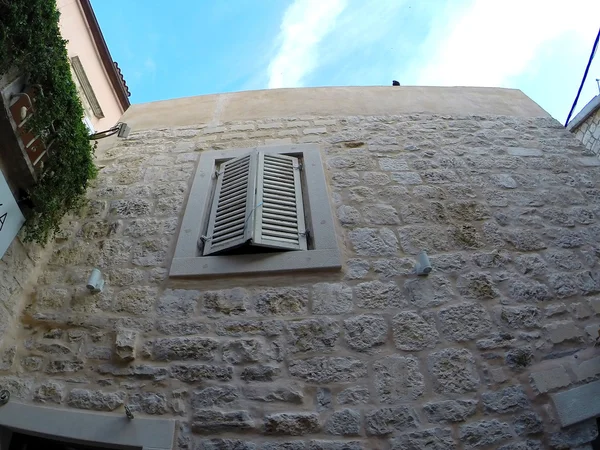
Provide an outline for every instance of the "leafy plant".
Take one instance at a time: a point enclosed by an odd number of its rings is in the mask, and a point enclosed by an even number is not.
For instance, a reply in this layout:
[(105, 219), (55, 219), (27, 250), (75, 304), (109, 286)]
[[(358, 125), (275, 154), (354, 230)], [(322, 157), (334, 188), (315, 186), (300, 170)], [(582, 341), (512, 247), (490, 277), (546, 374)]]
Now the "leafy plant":
[(45, 244), (60, 228), (61, 221), (65, 214), (78, 211), (84, 203), (89, 180), (94, 178), (98, 172), (93, 161), (94, 149), (89, 141), (87, 129), (82, 120), (84, 113), (70, 70), (65, 40), (61, 37), (59, 27), (59, 15), (55, 0), (0, 0), (0, 75), (14, 68), (26, 76), (30, 85), (40, 85), (42, 91), (35, 97), (35, 112), (28, 123), (35, 135), (45, 136), (46, 143), (53, 142), (49, 156), (35, 186), (28, 192), (33, 208), (26, 212), (25, 240)]

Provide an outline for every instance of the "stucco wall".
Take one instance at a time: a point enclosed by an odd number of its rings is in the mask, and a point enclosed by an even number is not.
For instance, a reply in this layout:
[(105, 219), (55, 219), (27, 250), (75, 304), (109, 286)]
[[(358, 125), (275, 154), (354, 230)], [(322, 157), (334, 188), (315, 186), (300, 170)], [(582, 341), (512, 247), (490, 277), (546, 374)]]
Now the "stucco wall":
[(199, 96), (132, 105), (121, 119), (129, 124), (133, 129), (140, 130), (208, 124), (215, 126), (221, 123), (236, 121), (279, 118), (284, 117), (346, 115), (396, 115), (421, 113), (447, 115), (479, 115), (492, 114), (519, 117), (550, 117), (543, 109), (519, 90), (498, 88), (466, 87), (431, 87), (413, 86), (393, 87), (372, 86), (368, 87), (334, 87), (291, 89), (261, 90)]
[[(547, 117), (488, 115), (444, 114), (294, 116), (143, 130), (98, 151), (101, 174), (90, 193), (91, 203), (87, 215), (67, 229), (35, 287), (15, 332), (3, 340), (0, 386), (11, 389), (14, 401), (122, 414), (126, 403), (137, 413), (178, 419), (178, 449), (263, 449), (431, 448), (444, 449), (494, 446), (502, 449), (571, 448), (590, 442), (597, 433), (594, 420), (561, 432), (547, 393), (567, 389), (600, 376), (600, 359), (593, 345), (600, 322), (600, 275), (597, 267), (600, 159), (582, 156), (583, 148), (559, 123)], [(205, 150), (305, 142), (321, 144), (345, 265), (341, 272), (192, 280), (169, 280), (167, 271), (198, 155)], [(88, 295), (84, 283), (92, 267), (101, 267), (108, 281), (104, 293)], [(425, 279), (412, 275), (415, 252), (427, 248), (435, 270)]]
[[(97, 118), (93, 114), (89, 117), (96, 131), (104, 130), (113, 126), (124, 113), (116, 94), (110, 82), (99, 55), (78, 0), (57, 0), (57, 6), (61, 14), (59, 23), (62, 36), (68, 41), (67, 48), (69, 58), (79, 56), (84, 69), (104, 114), (105, 118)], [(72, 78), (76, 79), (75, 73)]]

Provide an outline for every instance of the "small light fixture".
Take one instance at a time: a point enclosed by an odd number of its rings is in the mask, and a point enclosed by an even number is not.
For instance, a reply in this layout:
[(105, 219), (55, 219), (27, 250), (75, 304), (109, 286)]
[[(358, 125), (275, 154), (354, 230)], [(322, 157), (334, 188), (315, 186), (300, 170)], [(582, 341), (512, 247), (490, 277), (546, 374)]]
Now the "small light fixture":
[(127, 124), (123, 122), (119, 122), (114, 126), (110, 129), (95, 133), (89, 136), (89, 140), (97, 140), (117, 134), (118, 137), (123, 138), (127, 138), (131, 130), (131, 129)]
[(424, 249), (417, 256), (417, 262), (415, 265), (415, 273), (419, 276), (428, 276), (431, 271), (432, 271), (432, 267), (428, 257)]
[(90, 291), (92, 293), (97, 293), (102, 292), (105, 282), (99, 269), (94, 268), (91, 273), (88, 279), (86, 286)]

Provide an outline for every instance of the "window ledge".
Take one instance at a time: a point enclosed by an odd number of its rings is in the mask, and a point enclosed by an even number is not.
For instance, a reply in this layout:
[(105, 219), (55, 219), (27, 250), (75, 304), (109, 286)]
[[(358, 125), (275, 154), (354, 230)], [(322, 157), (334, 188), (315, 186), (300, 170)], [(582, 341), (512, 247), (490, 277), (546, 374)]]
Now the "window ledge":
[(0, 432), (2, 427), (27, 434), (32, 434), (58, 440), (110, 446), (114, 446), (118, 448), (131, 447), (144, 449), (169, 450), (173, 447), (175, 428), (175, 420), (138, 418), (128, 419), (124, 413), (103, 414), (78, 410), (72, 410), (35, 406), (12, 402), (0, 407)]
[(171, 267), (170, 276), (218, 275), (258, 273), (263, 272), (274, 273), (301, 270), (312, 270), (339, 269), (341, 265), (340, 253), (337, 248), (332, 249), (282, 252), (284, 253), (211, 256), (184, 258), (174, 258)]

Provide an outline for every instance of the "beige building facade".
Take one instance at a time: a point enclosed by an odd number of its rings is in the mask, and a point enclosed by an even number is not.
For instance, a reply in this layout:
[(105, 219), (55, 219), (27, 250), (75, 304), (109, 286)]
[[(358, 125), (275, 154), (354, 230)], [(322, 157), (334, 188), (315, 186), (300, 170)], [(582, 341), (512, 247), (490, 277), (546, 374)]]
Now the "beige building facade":
[(57, 6), (60, 12), (60, 27), (63, 38), (68, 41), (67, 46), (68, 56), (70, 60), (73, 78), (77, 86), (86, 115), (85, 120), (88, 127), (96, 132), (105, 130), (115, 125), (129, 106), (129, 92), (124, 79), (117, 65), (112, 59), (89, 0), (57, 0)]
[[(484, 449), (516, 450), (586, 448), (598, 436), (596, 398), (600, 374), (600, 350), (594, 345), (600, 326), (600, 274), (598, 264), (600, 229), (600, 163), (566, 130), (519, 90), (480, 88), (369, 87), (270, 90), (195, 97), (132, 106), (122, 118), (133, 130), (128, 139), (107, 138), (96, 152), (101, 173), (89, 192), (90, 204), (84, 216), (71, 218), (52, 247), (43, 250), (15, 243), (0, 264), (1, 283), (14, 286), (1, 297), (0, 388), (10, 391), (10, 401), (0, 408), (0, 448), (2, 425), (15, 427), (21, 414), (53, 414), (55, 436), (151, 448), (206, 449)], [(333, 212), (333, 227), (341, 268), (299, 270), (281, 265), (273, 272), (201, 276), (171, 276), (176, 247), (188, 230), (181, 224), (197, 204), (212, 204), (222, 166), (202, 166), (209, 155), (216, 161), (280, 149), (285, 154), (301, 154), (305, 145), (317, 150), (327, 196), (309, 196), (305, 211), (326, 207)], [(283, 253), (220, 254), (233, 265), (248, 257), (263, 263)], [(99, 268), (106, 282), (101, 292), (91, 293), (86, 286), (92, 269)], [(415, 275), (420, 251), (426, 250), (432, 269), (428, 276)], [(328, 224), (319, 222), (310, 231), (307, 258), (311, 259), (311, 243)], [(193, 257), (205, 258), (195, 243), (216, 237), (193, 234)], [(193, 191), (200, 178), (212, 187), (200, 193)], [(135, 440), (137, 435), (156, 438), (155, 445)]]

